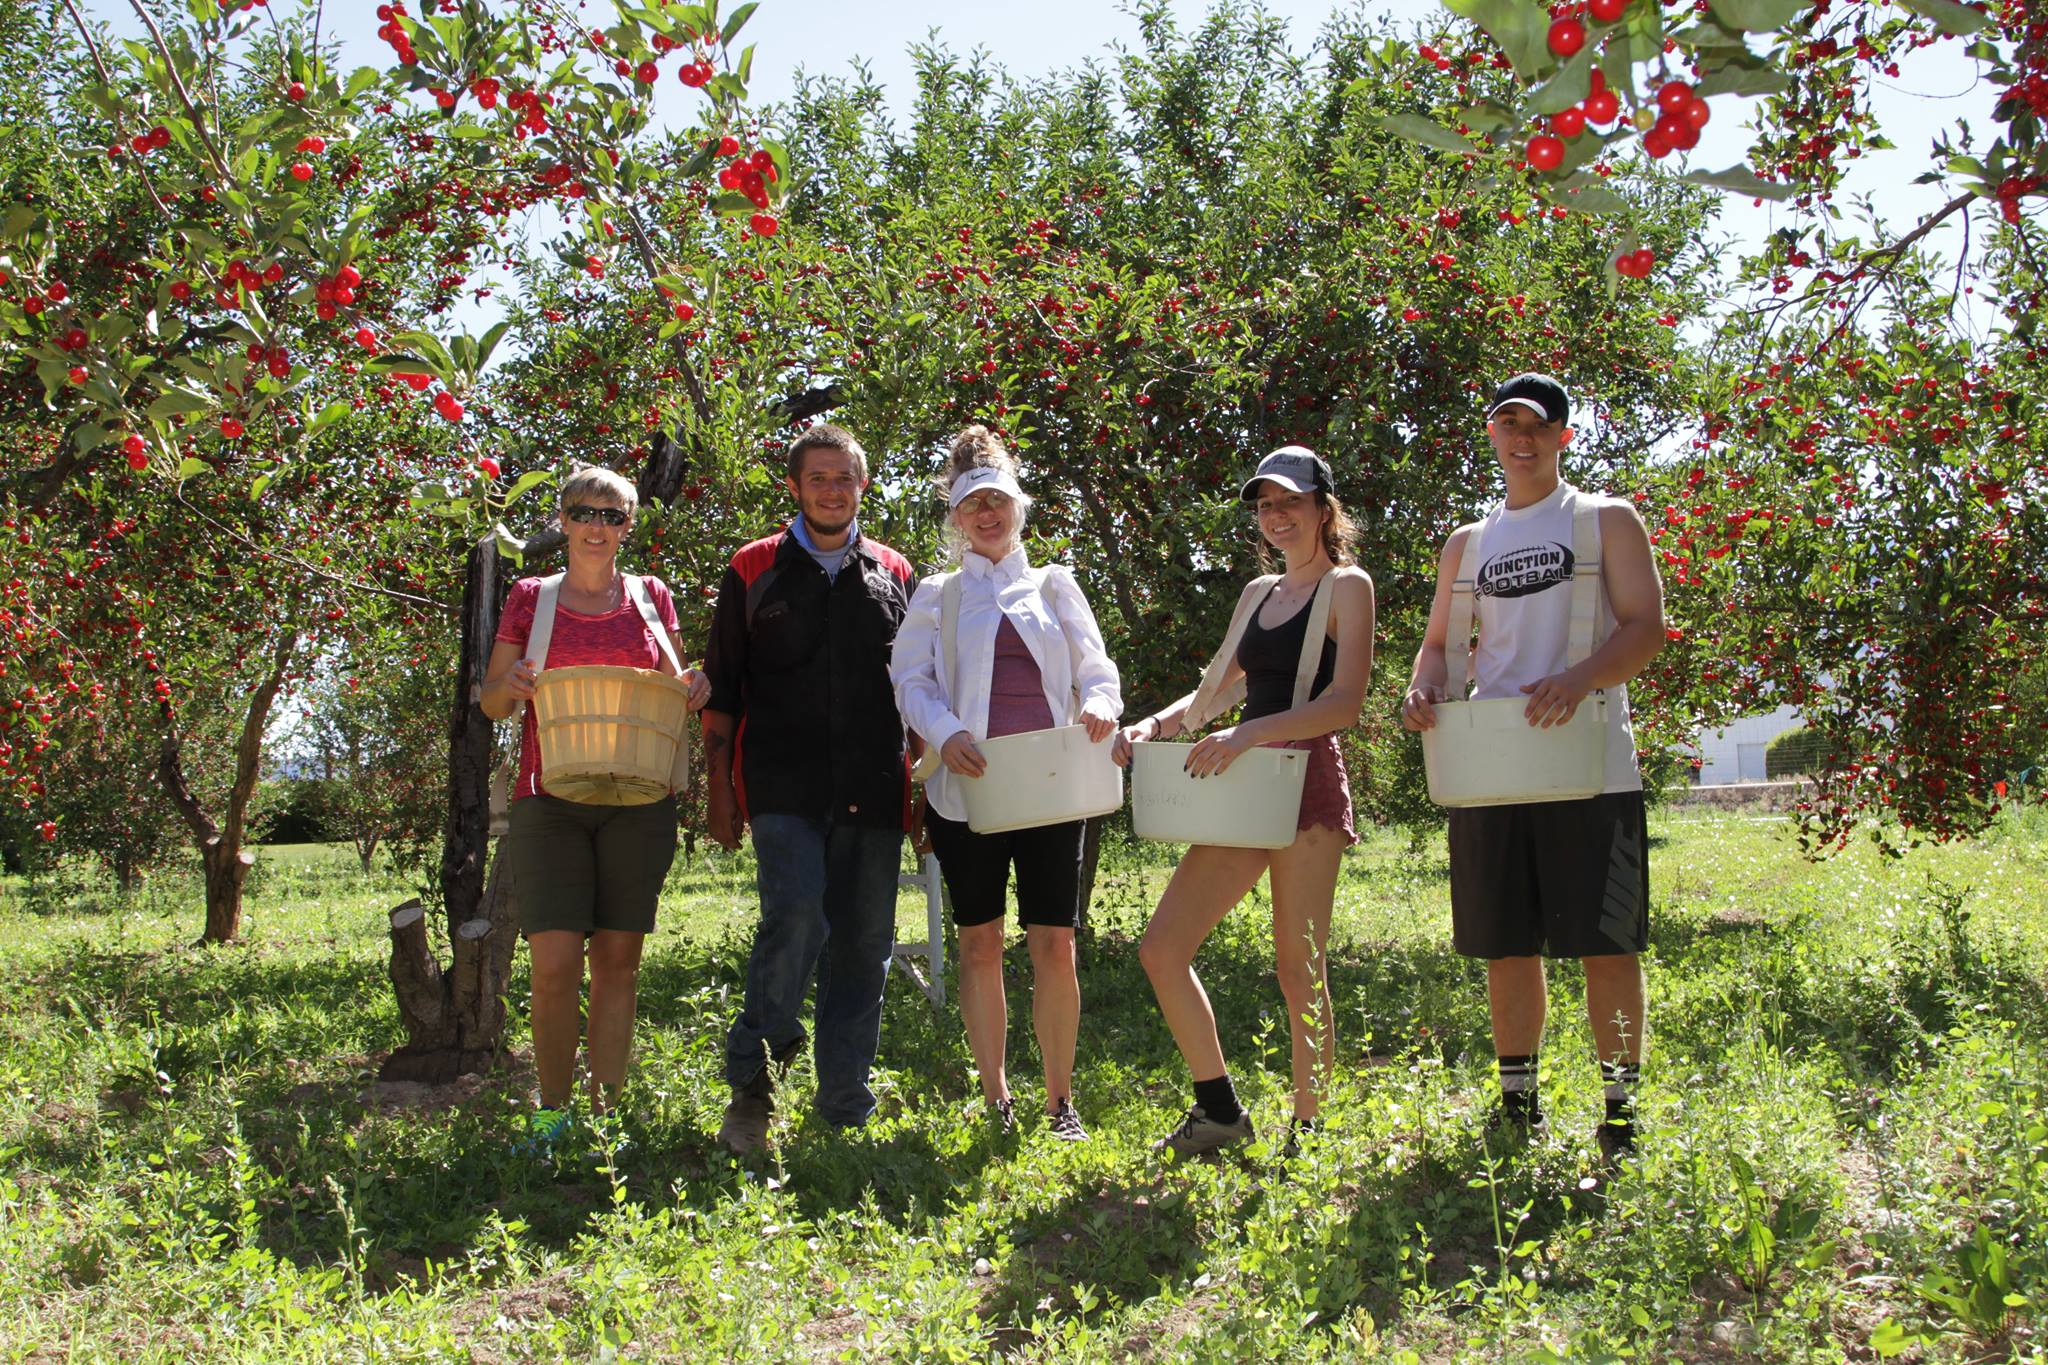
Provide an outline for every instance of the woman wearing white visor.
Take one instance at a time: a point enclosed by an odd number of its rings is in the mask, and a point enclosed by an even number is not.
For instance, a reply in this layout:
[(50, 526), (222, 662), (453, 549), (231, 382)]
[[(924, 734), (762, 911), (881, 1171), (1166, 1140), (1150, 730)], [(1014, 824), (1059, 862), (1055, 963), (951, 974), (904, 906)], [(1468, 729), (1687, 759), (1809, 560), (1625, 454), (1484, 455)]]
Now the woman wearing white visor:
[(896, 635), (891, 671), (900, 713), (910, 727), (939, 749), (940, 767), (925, 784), (924, 826), (939, 860), (959, 934), (961, 1009), (988, 1110), (1000, 1134), (1015, 1130), (1014, 1106), (1005, 1070), (1007, 1008), (1002, 970), (1005, 904), (1011, 867), (1033, 967), (1032, 1016), (1044, 1068), (1047, 1127), (1057, 1138), (1079, 1141), (1087, 1136), (1070, 1098), (1080, 1006), (1075, 951), (1084, 822), (1078, 820), (984, 836), (969, 829), (960, 783), (979, 779), (987, 767), (976, 741), (1079, 722), (1097, 744), (1109, 742), (1122, 708), (1118, 670), (1106, 653), (1093, 611), (1066, 567), (1031, 565), (1020, 539), (1030, 499), (1019, 486), (1016, 461), (987, 427), (972, 424), (954, 438), (944, 482), (959, 570), (953, 660), (942, 663), (946, 574), (922, 582)]

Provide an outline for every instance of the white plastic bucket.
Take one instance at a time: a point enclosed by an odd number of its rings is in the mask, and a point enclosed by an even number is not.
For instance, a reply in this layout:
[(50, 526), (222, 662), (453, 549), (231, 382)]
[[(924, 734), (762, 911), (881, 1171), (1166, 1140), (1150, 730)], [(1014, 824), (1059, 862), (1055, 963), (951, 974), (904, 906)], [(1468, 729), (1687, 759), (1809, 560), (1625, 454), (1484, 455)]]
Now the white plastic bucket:
[(1133, 745), (1133, 829), (1138, 837), (1165, 841), (1251, 848), (1282, 848), (1295, 841), (1309, 753), (1299, 749), (1256, 748), (1239, 756), (1222, 774), (1196, 779), (1183, 768), (1193, 744), (1146, 742)]
[(971, 830), (988, 834), (1065, 822), (1110, 813), (1123, 803), (1122, 771), (1111, 759), (1112, 740), (1092, 743), (1084, 726), (1078, 724), (987, 739), (976, 743), (988, 766), (981, 778), (951, 778), (952, 787), (961, 793)]
[(1525, 714), (1526, 699), (1518, 697), (1436, 704), (1436, 726), (1421, 732), (1429, 792), (1433, 802), (1449, 808), (1581, 799), (1599, 794), (1605, 786), (1606, 696), (1596, 692), (1583, 700), (1569, 723), (1545, 728), (1530, 725)]

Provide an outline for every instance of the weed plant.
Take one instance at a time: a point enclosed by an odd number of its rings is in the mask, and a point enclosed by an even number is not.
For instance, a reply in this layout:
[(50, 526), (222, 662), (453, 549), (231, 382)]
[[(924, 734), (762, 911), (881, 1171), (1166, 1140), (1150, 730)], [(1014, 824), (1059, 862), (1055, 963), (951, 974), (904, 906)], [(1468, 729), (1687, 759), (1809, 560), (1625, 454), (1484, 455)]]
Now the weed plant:
[[(1804, 863), (1778, 822), (1665, 810), (1653, 817), (1652, 1024), (1637, 1161), (1602, 1171), (1590, 1139), (1601, 1105), (1576, 968), (1558, 966), (1541, 1076), (1553, 1132), (1524, 1153), (1489, 1152), (1479, 1129), (1494, 1083), (1481, 968), (1450, 953), (1444, 847), (1373, 835), (1347, 856), (1328, 959), (1341, 1059), (1322, 1129), (1283, 1161), (1289, 1050), (1263, 890), (1224, 924), (1197, 962), (1261, 1136), (1240, 1158), (1175, 1165), (1150, 1149), (1188, 1103), (1187, 1079), (1136, 960), (1135, 940), (1171, 866), (1171, 849), (1109, 842), (1082, 962), (1083, 1027), (1075, 1096), (1094, 1140), (1061, 1144), (1029, 1122), (1005, 1139), (984, 1120), (958, 1015), (892, 979), (872, 1124), (841, 1134), (808, 1114), (809, 1058), (786, 1081), (771, 1157), (743, 1164), (716, 1149), (723, 1031), (738, 1005), (753, 914), (751, 862), (715, 853), (675, 867), (643, 971), (637, 1053), (623, 1103), (546, 1164), (517, 1153), (528, 1089), (524, 959), (512, 986), (513, 1054), (503, 1072), (435, 1089), (375, 1084), (377, 1061), (401, 1039), (386, 977), (384, 911), (412, 890), (395, 874), (365, 880), (345, 848), (264, 849), (241, 945), (200, 949), (197, 877), (161, 877), (124, 899), (72, 864), (0, 888), (0, 1360), (979, 1360), (2042, 1361), (2048, 1358), (2048, 820), (2019, 815), (1976, 844)], [(1036, 1075), (1021, 938), (1010, 956), (1012, 1076)], [(901, 938), (922, 937), (922, 907), (905, 895)]]

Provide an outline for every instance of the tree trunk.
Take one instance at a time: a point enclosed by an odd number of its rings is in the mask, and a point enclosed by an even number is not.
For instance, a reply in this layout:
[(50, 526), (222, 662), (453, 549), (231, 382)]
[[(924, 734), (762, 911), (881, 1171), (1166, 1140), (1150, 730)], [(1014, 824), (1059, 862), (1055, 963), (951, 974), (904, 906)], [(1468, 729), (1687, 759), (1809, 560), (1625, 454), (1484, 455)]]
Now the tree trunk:
[(443, 970), (426, 933), (426, 909), (415, 899), (392, 911), (390, 974), (409, 1041), (384, 1062), (381, 1078), (443, 1084), (462, 1074), (487, 1070), (502, 1056), (506, 989), (517, 939), (512, 880), (505, 859), (494, 856), (480, 915), (457, 925), (451, 936), (451, 963)]
[(242, 890), (255, 856), (242, 848), (247, 807), (258, 781), (263, 733), (271, 707), (288, 671), (298, 643), (296, 632), (280, 638), (272, 653), (270, 672), (249, 699), (236, 749), (236, 772), (229, 791), (224, 823), (216, 823), (193, 792), (184, 772), (182, 741), (172, 727), (161, 738), (157, 776), (174, 808), (182, 815), (199, 846), (205, 878), (206, 922), (202, 943), (232, 942), (239, 933)]
[(202, 941), (210, 943), (227, 943), (238, 938), (244, 882), (254, 861), (254, 855), (245, 849), (231, 848), (224, 838), (216, 836), (202, 851), (206, 899), (206, 924)]

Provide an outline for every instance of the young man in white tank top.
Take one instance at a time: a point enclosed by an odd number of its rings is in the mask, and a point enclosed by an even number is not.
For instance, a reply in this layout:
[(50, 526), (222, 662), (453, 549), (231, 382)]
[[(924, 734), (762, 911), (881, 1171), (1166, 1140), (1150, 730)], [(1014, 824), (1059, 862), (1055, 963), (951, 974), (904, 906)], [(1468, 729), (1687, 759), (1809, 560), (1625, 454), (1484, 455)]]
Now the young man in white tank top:
[[(1579, 958), (1584, 966), (1589, 1019), (1605, 1084), (1606, 1116), (1595, 1137), (1607, 1162), (1634, 1148), (1632, 1093), (1640, 1069), (1646, 1021), (1645, 985), (1638, 955), (1647, 945), (1647, 828), (1625, 688), (1665, 643), (1662, 591), (1645, 527), (1629, 503), (1583, 493), (1561, 480), (1558, 460), (1571, 438), (1569, 397), (1558, 380), (1524, 373), (1501, 384), (1487, 410), (1487, 432), (1505, 476), (1505, 497), (1484, 519), (1454, 531), (1443, 549), (1430, 619), (1403, 705), (1403, 723), (1414, 731), (1435, 726), (1434, 703), (1450, 700), (1445, 655), (1453, 592), (1468, 538), (1478, 536), (1473, 700), (1522, 695), (1530, 725), (1565, 724), (1595, 688), (1607, 692), (1606, 779), (1601, 794), (1578, 800), (1459, 808), (1449, 812), (1454, 943), (1459, 953), (1487, 960), (1491, 1021), (1503, 1093), (1488, 1130), (1509, 1137), (1531, 1137), (1545, 1127), (1537, 1089), (1537, 1056), (1548, 1004), (1544, 957)], [(1596, 506), (1601, 589), (1591, 655), (1567, 667), (1575, 511), (1588, 502)]]

